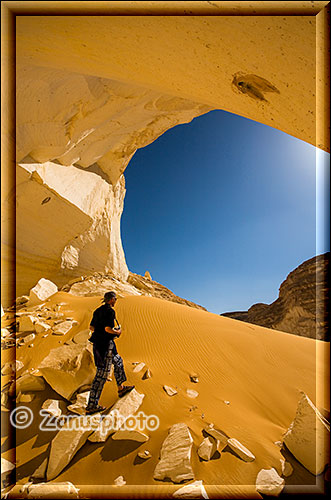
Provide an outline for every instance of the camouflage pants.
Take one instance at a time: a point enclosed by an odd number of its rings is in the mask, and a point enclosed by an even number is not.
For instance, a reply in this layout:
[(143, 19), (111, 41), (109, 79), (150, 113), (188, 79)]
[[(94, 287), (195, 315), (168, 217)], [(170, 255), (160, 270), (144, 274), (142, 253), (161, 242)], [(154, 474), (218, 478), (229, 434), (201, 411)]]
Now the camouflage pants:
[[(97, 371), (91, 387), (90, 394), (87, 407), (88, 409), (93, 408), (97, 406), (105, 383), (110, 372), (113, 363), (114, 369), (114, 374), (117, 385), (120, 386), (127, 378), (124, 369), (123, 361), (121, 357), (117, 352), (113, 352), (114, 343), (110, 341), (109, 349), (107, 354), (105, 356), (103, 362), (97, 365)], [(97, 357), (95, 355), (95, 360)]]

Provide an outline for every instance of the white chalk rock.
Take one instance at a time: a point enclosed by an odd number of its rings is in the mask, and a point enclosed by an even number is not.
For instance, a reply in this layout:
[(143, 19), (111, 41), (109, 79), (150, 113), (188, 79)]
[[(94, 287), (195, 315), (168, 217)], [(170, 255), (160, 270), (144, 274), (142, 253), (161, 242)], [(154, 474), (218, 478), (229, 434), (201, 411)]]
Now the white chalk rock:
[(83, 343), (85, 344), (86, 342), (89, 338), (91, 334), (89, 329), (85, 329), (87, 330), (83, 330), (78, 333), (74, 335), (73, 339), (72, 339), (74, 343), (78, 344)]
[(187, 389), (186, 392), (187, 396), (193, 399), (197, 397), (198, 397), (199, 393), (197, 391), (189, 389)]
[(88, 437), (99, 424), (101, 416), (99, 413), (91, 416), (78, 416), (73, 419), (68, 419), (61, 428), (61, 429), (52, 441), (51, 446), (47, 471), (47, 481), (51, 480), (58, 476), (61, 472), (69, 463), (78, 450), (84, 445)]
[(163, 388), (166, 393), (170, 396), (175, 396), (173, 395), (177, 394), (177, 390), (169, 386), (165, 385), (163, 385)]
[(281, 475), (285, 477), (289, 477), (293, 472), (293, 468), (291, 464), (287, 461), (283, 459), (280, 459), (281, 465), (281, 469), (282, 473)]
[(278, 496), (282, 491), (285, 485), (285, 480), (278, 475), (277, 471), (273, 468), (269, 469), (262, 469), (258, 474), (256, 480), (256, 488), (257, 492), (265, 495)]
[(202, 442), (199, 447), (197, 451), (199, 457), (206, 461), (209, 461), (215, 453), (217, 449), (217, 442), (214, 438), (208, 437), (206, 437)]
[(34, 400), (35, 396), (35, 394), (23, 393), (25, 394), (19, 393), (16, 399), (16, 402), (19, 403), (30, 403)]
[(59, 405), (60, 401), (58, 400), (51, 399), (47, 399), (43, 404), (42, 407), (46, 412), (55, 417), (57, 417), (61, 416), (62, 412), (62, 411)]
[(45, 388), (45, 382), (43, 378), (26, 373), (17, 379), (16, 384), (16, 391), (17, 393), (22, 392), (28, 392), (43, 391)]
[(146, 460), (152, 457), (151, 452), (150, 454), (149, 450), (145, 450), (137, 453), (138, 457), (140, 457), (142, 459)]
[(31, 478), (38, 479), (45, 479), (46, 477), (46, 472), (47, 468), (48, 458), (46, 457), (40, 465), (35, 471), (31, 477)]
[(9, 486), (10, 483), (11, 473), (12, 470), (15, 469), (15, 465), (9, 461), (4, 458), (1, 457), (1, 488)]
[(287, 447), (299, 462), (312, 473), (316, 475), (322, 473), (329, 460), (330, 425), (327, 421), (315, 406), (306, 394), (302, 392), (298, 405), (295, 417), (284, 436), (284, 442)]
[(177, 483), (194, 479), (194, 475), (190, 460), (191, 460), (191, 452), (193, 440), (188, 427), (185, 423), (179, 423), (173, 425), (169, 430), (168, 436), (167, 436), (162, 445), (160, 452), (160, 459), (154, 471), (154, 479), (159, 480), (163, 480), (170, 479), (172, 482)]
[(122, 430), (120, 429), (112, 435), (112, 439), (115, 440), (130, 440), (140, 442), (142, 443), (148, 441), (149, 437), (145, 434), (139, 431), (135, 430)]
[(89, 399), (90, 391), (85, 391), (85, 392), (77, 394), (76, 401), (72, 404), (66, 407), (71, 412), (81, 415), (84, 415), (86, 411), (86, 407)]
[(92, 346), (88, 342), (85, 346), (78, 344), (65, 345), (51, 350), (49, 354), (43, 361), (39, 367), (40, 372), (55, 391), (69, 401), (78, 388), (92, 383), (95, 373), (95, 367), (93, 359)]
[(243, 460), (246, 462), (250, 462), (255, 460), (255, 456), (244, 446), (237, 440), (233, 438), (229, 438), (227, 443), (230, 448)]
[(20, 338), (18, 342), (20, 346), (21, 345), (27, 345), (31, 343), (35, 339), (35, 335), (36, 334), (32, 333), (23, 338)]
[(145, 363), (141, 362), (142, 363), (138, 363), (133, 369), (133, 372), (136, 373), (140, 372), (145, 366)]
[(103, 414), (103, 418), (98, 429), (87, 438), (92, 442), (105, 442), (107, 438), (123, 425), (127, 419), (137, 411), (141, 405), (145, 395), (139, 393), (134, 389), (126, 394), (123, 398), (119, 399), (107, 414)]
[(207, 499), (209, 498), (203, 484), (202, 480), (198, 480), (191, 483), (180, 488), (173, 493), (173, 497), (175, 498), (192, 499)]
[(147, 369), (144, 374), (142, 378), (143, 380), (144, 378), (144, 380), (152, 377), (152, 373), (151, 373), (150, 369)]
[(58, 292), (58, 287), (54, 283), (47, 279), (41, 278), (38, 282), (30, 291), (29, 296), (29, 300), (28, 304), (31, 305), (39, 304), (46, 301), (51, 296)]
[(228, 443), (228, 437), (223, 434), (220, 430), (214, 428), (213, 424), (212, 424), (208, 426), (204, 429), (204, 430), (207, 434), (216, 440), (217, 446), (217, 450), (220, 452), (224, 450)]
[(70, 331), (74, 324), (74, 322), (70, 320), (65, 320), (67, 321), (62, 321), (55, 326), (53, 328), (53, 334), (56, 335), (64, 335), (68, 333)]
[(29, 315), (21, 315), (19, 319), (19, 332), (31, 331), (35, 331), (35, 327), (34, 325), (35, 319), (33, 316)]
[(123, 476), (119, 476), (114, 480), (114, 484), (117, 486), (123, 486), (127, 483), (126, 482)]
[(26, 492), (28, 499), (55, 499), (79, 499), (79, 490), (72, 483), (68, 482), (64, 482), (62, 483), (46, 483), (32, 484), (27, 487)]
[(40, 321), (37, 320), (34, 325), (35, 330), (37, 334), (39, 334), (43, 333), (48, 332), (51, 330), (51, 326), (48, 323)]

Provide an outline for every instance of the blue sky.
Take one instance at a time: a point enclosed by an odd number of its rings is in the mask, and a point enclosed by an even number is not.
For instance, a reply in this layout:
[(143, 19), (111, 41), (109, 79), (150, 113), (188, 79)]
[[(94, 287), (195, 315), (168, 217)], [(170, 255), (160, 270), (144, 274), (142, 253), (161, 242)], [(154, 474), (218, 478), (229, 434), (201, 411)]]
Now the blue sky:
[[(136, 152), (125, 172), (127, 190), (122, 221), (122, 240), (129, 270), (142, 275), (148, 270), (154, 279), (182, 297), (202, 305), (209, 311), (217, 314), (228, 311), (246, 310), (256, 302), (270, 303), (277, 298), (279, 286), (289, 273), (305, 260), (325, 250), (323, 242), (316, 251), (316, 151), (314, 147), (275, 129), (230, 113), (216, 110), (169, 130), (150, 145)], [(322, 153), (324, 159), (330, 156)]]

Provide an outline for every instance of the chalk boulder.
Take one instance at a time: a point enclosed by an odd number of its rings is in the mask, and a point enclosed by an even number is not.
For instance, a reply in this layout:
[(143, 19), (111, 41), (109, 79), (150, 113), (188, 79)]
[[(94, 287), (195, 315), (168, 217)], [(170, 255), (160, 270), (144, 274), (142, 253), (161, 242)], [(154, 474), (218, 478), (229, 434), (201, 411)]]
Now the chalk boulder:
[(35, 286), (30, 290), (29, 297), (29, 303), (28, 301), (29, 306), (39, 304), (46, 301), (51, 296), (58, 292), (58, 287), (51, 281), (44, 278), (41, 278)]
[(285, 484), (285, 480), (278, 475), (277, 471), (273, 468), (269, 469), (262, 469), (258, 474), (256, 480), (256, 488), (257, 492), (266, 495), (275, 496), (279, 496), (283, 489)]

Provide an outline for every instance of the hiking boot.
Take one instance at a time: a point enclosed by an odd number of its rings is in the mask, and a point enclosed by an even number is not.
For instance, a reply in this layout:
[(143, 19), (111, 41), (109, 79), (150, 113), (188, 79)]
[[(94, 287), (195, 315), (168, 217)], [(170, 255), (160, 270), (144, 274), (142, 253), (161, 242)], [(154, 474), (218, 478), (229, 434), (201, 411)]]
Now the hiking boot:
[(121, 398), (122, 397), (133, 389), (134, 389), (135, 386), (133, 385), (131, 386), (125, 386), (120, 390), (118, 392), (118, 396)]

